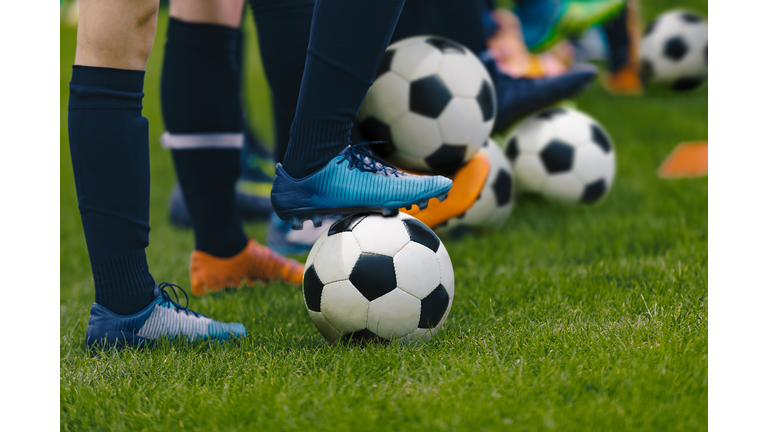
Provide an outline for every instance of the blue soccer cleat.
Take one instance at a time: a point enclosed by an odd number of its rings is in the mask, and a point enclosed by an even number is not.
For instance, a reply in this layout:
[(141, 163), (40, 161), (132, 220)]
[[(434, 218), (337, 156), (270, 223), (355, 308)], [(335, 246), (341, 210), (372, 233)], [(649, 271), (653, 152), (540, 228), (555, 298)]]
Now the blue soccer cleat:
[[(155, 288), (156, 299), (143, 310), (132, 315), (121, 316), (113, 313), (98, 303), (93, 302), (86, 334), (86, 342), (89, 347), (99, 344), (122, 346), (128, 345), (137, 346), (146, 344), (155, 339), (172, 339), (184, 336), (190, 341), (205, 339), (221, 341), (248, 335), (245, 327), (238, 323), (225, 323), (216, 321), (182, 306), (178, 302), (177, 287), (187, 297), (186, 292), (178, 286), (167, 283), (162, 283)], [(166, 288), (172, 289), (177, 301), (172, 300)]]
[(351, 214), (365, 212), (377, 212), (385, 216), (397, 214), (399, 208), (409, 208), (414, 204), (426, 209), (429, 199), (437, 197), (440, 201), (445, 200), (452, 185), (452, 180), (441, 176), (421, 176), (404, 173), (381, 159), (372, 155), (366, 147), (367, 142), (348, 146), (318, 171), (302, 179), (295, 179), (288, 175), (281, 164), (277, 164), (271, 197), (272, 205), (280, 219), (290, 222), (293, 229), (299, 230), (303, 229), (303, 221), (311, 219), (315, 227), (322, 226), (323, 216)]
[(535, 79), (523, 78), (514, 78), (505, 73), (495, 70), (494, 82), (496, 90), (498, 105), (498, 111), (493, 132), (502, 133), (519, 120), (565, 99), (571, 98), (586, 88), (595, 78), (598, 72), (597, 68), (590, 64), (581, 64), (573, 67), (562, 75)]

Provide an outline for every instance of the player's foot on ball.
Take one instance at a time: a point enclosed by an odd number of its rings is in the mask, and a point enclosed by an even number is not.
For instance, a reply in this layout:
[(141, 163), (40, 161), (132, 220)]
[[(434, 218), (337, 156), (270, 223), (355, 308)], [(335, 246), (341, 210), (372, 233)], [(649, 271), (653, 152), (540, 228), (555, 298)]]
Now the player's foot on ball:
[(267, 236), (266, 243), (268, 248), (282, 255), (295, 254), (300, 254), (309, 252), (320, 235), (334, 223), (342, 217), (339, 216), (332, 216), (324, 217), (320, 227), (316, 227), (309, 221), (305, 221), (302, 230), (293, 230), (289, 222), (284, 221), (279, 218), (276, 213), (272, 213), (267, 230)]
[(192, 293), (196, 295), (200, 295), (230, 287), (239, 287), (244, 279), (248, 284), (257, 281), (281, 281), (291, 284), (298, 285), (302, 282), (304, 266), (296, 261), (284, 257), (250, 239), (245, 249), (233, 257), (227, 258), (219, 258), (202, 251), (196, 250), (191, 254), (190, 274)]
[(565, 38), (579, 38), (591, 27), (599, 24), (611, 18), (620, 12), (625, 5), (625, 0), (530, 0), (523, 2), (518, 2), (514, 11), (520, 22), (524, 40), (527, 47), (533, 52), (541, 53), (549, 49)]
[[(224, 340), (248, 335), (245, 327), (238, 323), (226, 323), (213, 320), (204, 315), (188, 309), (188, 298), (185, 291), (174, 284), (162, 283), (155, 288), (156, 299), (147, 307), (133, 315), (117, 315), (98, 303), (93, 302), (86, 332), (86, 344), (90, 347), (99, 344), (105, 344), (110, 346), (143, 345), (157, 339), (173, 339), (179, 337), (185, 337), (192, 342), (199, 339)], [(185, 306), (180, 306), (177, 289), (181, 290), (187, 300)], [(169, 288), (173, 293), (175, 300), (170, 297)]]
[(311, 220), (315, 226), (320, 226), (324, 216), (350, 214), (364, 212), (377, 212), (386, 216), (396, 214), (399, 208), (406, 207), (416, 204), (423, 209), (431, 198), (445, 199), (452, 185), (452, 181), (442, 176), (421, 176), (404, 173), (371, 153), (366, 147), (365, 143), (348, 146), (318, 171), (302, 179), (295, 179), (287, 174), (281, 163), (276, 166), (276, 174), (271, 195), (273, 208), (281, 219), (290, 222), (293, 229), (302, 229), (304, 220)]
[(514, 123), (534, 113), (558, 102), (575, 96), (589, 85), (597, 75), (598, 71), (596, 67), (590, 64), (578, 64), (560, 76), (533, 79), (523, 78), (514, 78), (504, 73), (498, 72), (495, 81), (498, 104), (498, 111), (493, 131), (501, 133), (506, 130)]

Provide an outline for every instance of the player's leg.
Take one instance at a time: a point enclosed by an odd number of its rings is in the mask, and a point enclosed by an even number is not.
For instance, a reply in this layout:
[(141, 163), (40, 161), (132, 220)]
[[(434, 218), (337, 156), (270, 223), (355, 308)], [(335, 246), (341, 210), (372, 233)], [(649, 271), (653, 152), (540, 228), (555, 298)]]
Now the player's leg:
[(247, 238), (243, 229), (235, 198), (235, 185), (240, 174), (240, 156), (244, 141), (244, 117), (240, 95), (241, 87), (238, 40), (244, 0), (183, 0), (171, 2), (170, 16), (161, 85), (162, 107), (167, 131), (162, 138), (163, 144), (171, 150), (180, 186), (192, 220), (196, 246), (191, 258), (190, 274), (193, 293), (198, 294), (231, 286), (239, 286), (242, 280), (281, 280), (300, 284), (303, 266), (272, 253), (266, 248)]
[(291, 220), (295, 228), (300, 228), (304, 219), (312, 218), (317, 225), (322, 221), (320, 215), (359, 211), (395, 212), (397, 208), (421, 202), (436, 196), (445, 197), (452, 183), (444, 177), (409, 176), (376, 159), (360, 146), (349, 147), (351, 128), (367, 91), (372, 82), (384, 51), (388, 45), (402, 5), (402, 0), (383, 2), (365, 2), (334, 0), (320, 0), (315, 5), (304, 71), (288, 147), (283, 164), (278, 164), (272, 194), (273, 206), (282, 220)]
[(142, 108), (144, 69), (152, 48), (156, 26), (158, 0), (139, 0), (107, 3), (97, 0), (83, 0), (81, 4), (76, 55), (70, 89), (68, 126), (70, 147), (80, 211), (95, 283), (96, 301), (92, 306), (86, 337), (88, 345), (101, 341), (111, 343), (134, 342), (165, 336), (209, 337), (226, 340), (231, 334), (245, 335), (243, 325), (218, 323), (206, 317), (199, 317), (171, 300), (164, 284), (157, 286), (148, 269), (145, 250), (148, 245), (149, 223), (149, 179), (148, 123), (141, 113)]

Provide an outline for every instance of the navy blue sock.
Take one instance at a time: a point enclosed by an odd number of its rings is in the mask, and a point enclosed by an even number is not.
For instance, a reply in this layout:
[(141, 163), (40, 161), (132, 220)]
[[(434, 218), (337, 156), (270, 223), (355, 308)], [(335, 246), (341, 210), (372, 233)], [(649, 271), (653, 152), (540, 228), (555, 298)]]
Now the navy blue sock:
[(288, 148), (284, 158), (285, 169), (292, 177), (303, 177), (320, 169), (350, 142), (350, 131), (359, 109), (372, 82), (384, 52), (389, 43), (405, 0), (366, 1), (317, 0), (314, 10), (306, 61), (295, 115), (293, 121)]
[(238, 47), (239, 29), (213, 24), (188, 23), (170, 18), (161, 82), (162, 111), (167, 131), (162, 138), (163, 145), (171, 149), (176, 172), (193, 225), (196, 249), (223, 258), (234, 256), (245, 248), (248, 241), (243, 229), (235, 198), (235, 185), (240, 173), (240, 152), (244, 139), (244, 124), (242, 104), (240, 99), (241, 77), (238, 61), (239, 51)]
[(629, 62), (629, 54), (631, 41), (628, 26), (628, 9), (625, 7), (618, 16), (602, 24), (608, 44), (609, 52), (608, 58), (609, 70), (613, 73), (617, 72)]
[(417, 0), (413, 1), (407, 1), (403, 7), (400, 17), (391, 39), (392, 43), (412, 36), (429, 35), (438, 35), (455, 41), (467, 47), (477, 55), (487, 49), (486, 39), (488, 35), (484, 25), (486, 6), (479, 0)]
[(295, 114), (306, 58), (315, 0), (249, 0), (258, 32), (259, 46), (265, 73), (272, 92), (275, 132), (275, 148), (274, 155), (276, 162), (282, 162), (288, 145), (291, 126)]
[(149, 196), (150, 188), (148, 122), (141, 114), (142, 104), (144, 71), (139, 71), (81, 66), (74, 66), (70, 89), (68, 125), (70, 149), (79, 207), (94, 278), (96, 302), (117, 314), (126, 315), (140, 311), (153, 301), (155, 282), (148, 270), (145, 249), (148, 245), (149, 225)]

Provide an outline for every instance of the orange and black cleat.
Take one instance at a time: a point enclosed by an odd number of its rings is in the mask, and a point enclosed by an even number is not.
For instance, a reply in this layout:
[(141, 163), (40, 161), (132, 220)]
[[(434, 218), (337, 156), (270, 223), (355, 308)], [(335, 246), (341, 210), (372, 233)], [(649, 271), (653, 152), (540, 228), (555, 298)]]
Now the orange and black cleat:
[(192, 251), (190, 269), (191, 288), (194, 295), (202, 295), (230, 287), (240, 287), (244, 279), (248, 284), (257, 281), (280, 281), (296, 285), (302, 284), (304, 265), (284, 257), (259, 244), (253, 240), (249, 240), (248, 244), (244, 250), (231, 258), (219, 258), (198, 250)]

